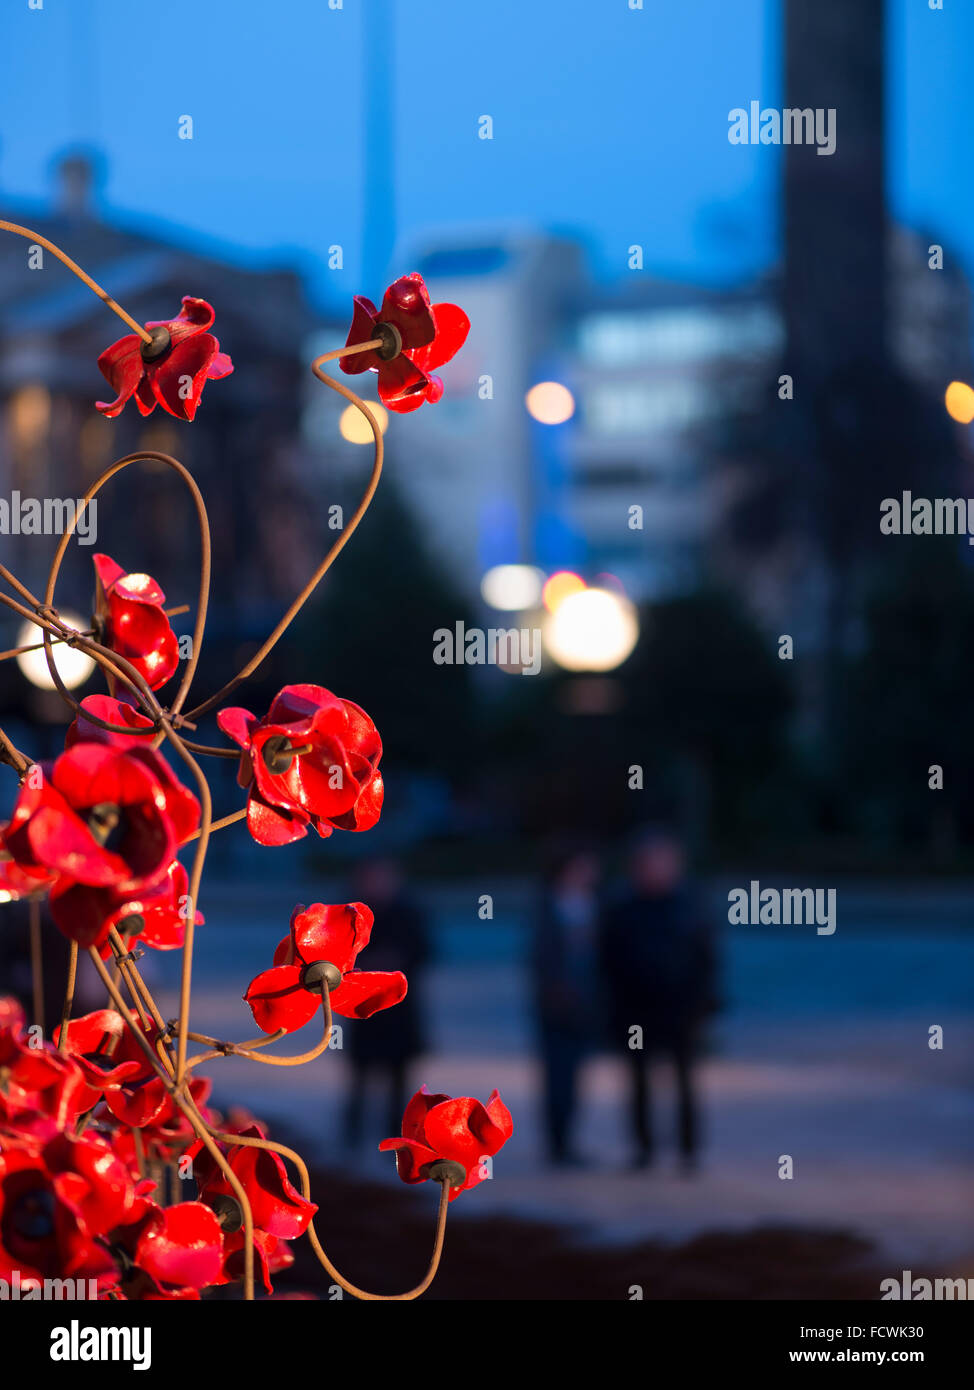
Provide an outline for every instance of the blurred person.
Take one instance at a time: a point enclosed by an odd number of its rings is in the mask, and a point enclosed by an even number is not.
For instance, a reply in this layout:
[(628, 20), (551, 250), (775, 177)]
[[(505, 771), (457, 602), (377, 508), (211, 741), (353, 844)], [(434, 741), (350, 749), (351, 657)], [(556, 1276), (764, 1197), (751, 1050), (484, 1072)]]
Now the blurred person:
[(591, 1046), (592, 993), (597, 971), (599, 861), (590, 846), (559, 846), (550, 856), (532, 955), (532, 972), (539, 1043), (543, 1072), (544, 1120), (549, 1159), (555, 1165), (575, 1164), (579, 1161), (570, 1141), (577, 1100), (579, 1068)]
[(700, 1136), (693, 1075), (705, 1019), (717, 1009), (715, 942), (712, 927), (689, 880), (685, 848), (677, 834), (662, 826), (642, 829), (632, 843), (628, 859), (626, 891), (604, 912), (599, 941), (600, 970), (606, 987), (610, 1048), (625, 1057), (629, 1070), (631, 1128), (636, 1146), (635, 1167), (648, 1167), (655, 1157), (650, 1072), (653, 1061), (661, 1057), (673, 1065), (676, 1079), (679, 1152), (685, 1172), (693, 1171), (697, 1160)]
[(421, 975), (431, 955), (426, 916), (406, 892), (399, 866), (393, 859), (384, 858), (361, 864), (354, 874), (354, 896), (373, 910), (375, 921), (368, 949), (368, 969), (378, 971), (404, 971), (408, 982), (408, 991), (401, 1003), (345, 1028), (345, 1050), (351, 1065), (350, 1087), (345, 1108), (345, 1138), (350, 1147), (360, 1143), (366, 1094), (370, 1079), (377, 1076), (386, 1088), (385, 1133), (399, 1134), (408, 1094), (407, 1079), (408, 1064), (425, 1050), (425, 1024)]

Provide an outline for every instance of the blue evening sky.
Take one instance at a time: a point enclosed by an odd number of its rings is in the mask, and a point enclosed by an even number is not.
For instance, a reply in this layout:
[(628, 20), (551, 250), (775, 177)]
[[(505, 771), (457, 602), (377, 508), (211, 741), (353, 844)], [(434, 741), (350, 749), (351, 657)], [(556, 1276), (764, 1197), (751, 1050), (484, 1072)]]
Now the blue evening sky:
[[(47, 199), (52, 159), (66, 147), (87, 143), (107, 157), (106, 206), (131, 223), (176, 229), (181, 237), (250, 262), (299, 257), (323, 292), (382, 291), (359, 284), (364, 112), (371, 28), (392, 23), (395, 49), (394, 146), (399, 234), (512, 221), (571, 229), (590, 245), (595, 272), (605, 280), (623, 273), (629, 243), (644, 245), (648, 270), (709, 282), (735, 280), (767, 265), (776, 256), (779, 150), (728, 144), (727, 112), (754, 99), (780, 106), (778, 0), (645, 0), (641, 11), (620, 0), (348, 0), (337, 10), (324, 0), (43, 0), (43, 10), (30, 10), (27, 0), (5, 0), (0, 11), (0, 201)], [(951, 0), (937, 13), (923, 0), (889, 0), (889, 185), (894, 215), (931, 228), (974, 269), (974, 178), (969, 142), (974, 123), (974, 2)], [(344, 274), (323, 270), (323, 254), (332, 242), (347, 249)], [(193, 116), (194, 140), (177, 139), (178, 118)], [(493, 117), (494, 140), (477, 139), (478, 117)]]

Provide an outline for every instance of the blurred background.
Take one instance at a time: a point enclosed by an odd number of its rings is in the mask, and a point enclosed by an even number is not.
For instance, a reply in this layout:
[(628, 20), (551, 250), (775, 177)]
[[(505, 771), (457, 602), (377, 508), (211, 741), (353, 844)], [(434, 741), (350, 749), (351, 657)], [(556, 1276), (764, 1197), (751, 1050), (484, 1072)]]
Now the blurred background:
[[(196, 688), (202, 700), (256, 649), (334, 538), (329, 519), (358, 500), (372, 457), (354, 415), (310, 376), (311, 357), (344, 343), (356, 292), (378, 301), (391, 279), (413, 270), (473, 323), (438, 404), (384, 421), (388, 465), (375, 506), (324, 585), (240, 697), (259, 715), (284, 683), (315, 681), (364, 706), (384, 737), (385, 811), (374, 831), (265, 852), (237, 824), (215, 837), (202, 897), (193, 1027), (231, 1038), (253, 1031), (241, 993), (269, 960), (295, 901), (373, 901), (376, 941), (362, 966), (413, 970), (412, 1010), (398, 1030), (346, 1030), (342, 1048), (317, 1066), (280, 1072), (229, 1059), (215, 1077), (216, 1102), (244, 1101), (279, 1133), (300, 1139), (340, 1195), (334, 1239), (359, 1283), (421, 1265), (429, 1194), (397, 1186), (391, 1157), (373, 1152), (396, 1096), (417, 1086), (483, 1098), (497, 1085), (516, 1120), (491, 1180), (465, 1199), (437, 1297), (703, 1297), (872, 1296), (903, 1268), (974, 1277), (972, 1040), (974, 745), (966, 703), (974, 671), (974, 571), (967, 536), (882, 536), (882, 499), (972, 495), (974, 399), (970, 291), (974, 262), (972, 11), (905, 0), (694, 0), (688, 4), (410, 0), (298, 0), (270, 9), (254, 0), (136, 9), (117, 0), (24, 2), (0, 14), (0, 214), (56, 241), (140, 320), (173, 317), (184, 293), (208, 298), (235, 374), (207, 392), (192, 428), (168, 416), (101, 418), (97, 355), (118, 336), (112, 315), (53, 258), (31, 270), (25, 241), (0, 237), (0, 496), (77, 498), (109, 462), (139, 447), (173, 453), (193, 471), (209, 503), (215, 555), (211, 617)], [(193, 604), (199, 563), (194, 517), (169, 472), (149, 464), (121, 475), (99, 498), (97, 547), (72, 547), (59, 584), (58, 606), (88, 612), (94, 548), (160, 580), (170, 605)], [(656, 1132), (648, 1136), (636, 1072), (618, 1029), (623, 950), (650, 919), (659, 954), (635, 953), (629, 977), (664, 980), (691, 935), (682, 985), (653, 1005)], [(728, 926), (727, 891), (750, 883), (837, 890), (838, 928)], [(837, 149), (729, 143), (727, 113), (750, 104), (836, 109)], [(38, 758), (63, 746), (64, 706), (10, 661), (0, 664), (0, 723)], [(435, 632), (457, 626), (539, 632), (542, 667), (434, 663)], [(56, 539), (3, 534), (0, 555), (26, 583), (42, 587)], [(2, 983), (28, 994), (21, 905), (4, 906), (0, 930)], [(240, 805), (231, 765), (213, 761), (216, 815)], [(178, 961), (157, 955), (149, 972), (174, 1013)], [(15, 645), (17, 624), (0, 616), (0, 649)], [(0, 781), (0, 816), (14, 799), (11, 775)]]

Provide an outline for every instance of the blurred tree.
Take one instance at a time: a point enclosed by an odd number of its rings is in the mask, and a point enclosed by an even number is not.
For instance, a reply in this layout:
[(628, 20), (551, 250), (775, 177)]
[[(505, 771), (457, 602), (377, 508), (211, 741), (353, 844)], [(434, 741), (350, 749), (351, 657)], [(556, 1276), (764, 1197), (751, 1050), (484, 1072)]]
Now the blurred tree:
[(365, 521), (322, 583), (321, 589), (298, 620), (295, 645), (301, 649), (303, 668), (316, 673), (313, 679), (363, 707), (374, 718), (383, 739), (386, 758), (421, 771), (455, 775), (464, 771), (473, 725), (470, 671), (468, 667), (433, 663), (434, 631), (470, 618), (463, 601), (431, 558), (390, 477), (384, 478)]
[(684, 817), (702, 849), (729, 838), (739, 843), (749, 830), (767, 830), (774, 813), (770, 784), (781, 778), (787, 761), (786, 724), (792, 705), (786, 666), (778, 659), (774, 640), (762, 633), (739, 602), (728, 592), (707, 589), (658, 604), (645, 617), (645, 638), (624, 673), (631, 698), (627, 706), (632, 737), (637, 738), (640, 724), (653, 729), (667, 759), (677, 762), (685, 800)]
[[(962, 560), (961, 542), (936, 537), (890, 537), (890, 553), (871, 588), (865, 607), (863, 641), (859, 656), (848, 664), (843, 734), (844, 789), (856, 822), (888, 847), (921, 847), (941, 860), (950, 855), (959, 836), (974, 830), (974, 725), (969, 718), (968, 699), (974, 676), (974, 573)], [(943, 790), (929, 787), (930, 767), (943, 767)]]

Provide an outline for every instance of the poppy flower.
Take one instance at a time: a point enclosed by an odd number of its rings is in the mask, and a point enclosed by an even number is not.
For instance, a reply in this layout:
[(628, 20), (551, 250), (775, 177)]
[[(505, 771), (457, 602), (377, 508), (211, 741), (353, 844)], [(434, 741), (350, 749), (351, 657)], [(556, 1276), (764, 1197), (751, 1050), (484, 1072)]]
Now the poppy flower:
[[(65, 1055), (71, 1058), (81, 1074), (84, 1083), (80, 1096), (82, 1113), (90, 1109), (100, 1101), (106, 1091), (118, 1089), (123, 1081), (140, 1074), (142, 1067), (139, 1062), (124, 1052), (120, 1055), (116, 1055), (127, 1026), (119, 1013), (111, 1009), (103, 1009), (69, 1021), (66, 1030)], [(53, 1035), (56, 1044), (60, 1044), (61, 1028), (57, 1027)]]
[(399, 278), (387, 289), (380, 310), (364, 296), (354, 296), (354, 315), (345, 347), (358, 345), (379, 337), (385, 339), (381, 348), (340, 358), (339, 365), (346, 374), (357, 374), (370, 369), (378, 373), (378, 396), (387, 408), (398, 413), (412, 412), (427, 401), (434, 404), (443, 394), (443, 382), (431, 372), (451, 359), (463, 345), (469, 330), (469, 318), (458, 306), (448, 303), (431, 305), (427, 287), (417, 272)]
[(100, 355), (97, 365), (117, 396), (111, 403), (96, 402), (96, 407), (104, 416), (117, 417), (133, 394), (139, 412), (147, 417), (159, 403), (172, 416), (191, 421), (195, 416), (206, 380), (226, 377), (234, 370), (230, 357), (219, 350), (219, 341), (208, 331), (216, 317), (212, 306), (203, 299), (183, 297), (181, 313), (174, 320), (149, 322), (144, 326), (152, 332), (153, 344), (146, 344), (138, 334), (125, 335)]
[(383, 797), (383, 781), (378, 769), (383, 745), (373, 722), (363, 710), (320, 686), (303, 684), (282, 688), (262, 721), (243, 708), (228, 708), (217, 714), (218, 727), (243, 749), (237, 782), (248, 789), (248, 828), (255, 841), (268, 846), (289, 843), (306, 835), (309, 824), (324, 838), (335, 828), (354, 831), (368, 830), (379, 818)]
[(115, 1253), (124, 1254), (121, 1291), (126, 1298), (148, 1301), (198, 1299), (200, 1290), (219, 1282), (223, 1265), (223, 1238), (218, 1218), (211, 1208), (199, 1201), (181, 1202), (164, 1209), (145, 1197), (136, 1196), (127, 1224), (113, 1231), (110, 1239)]
[(101, 1238), (126, 1219), (134, 1200), (134, 1184), (124, 1164), (114, 1156), (107, 1142), (89, 1133), (77, 1139), (59, 1133), (41, 1146), (12, 1146), (0, 1152), (0, 1277), (8, 1280), (14, 1270), (19, 1270), (22, 1283), (67, 1277), (97, 1280), (101, 1288), (117, 1283), (116, 1265)]
[(404, 1113), (401, 1137), (383, 1140), (378, 1147), (382, 1151), (396, 1151), (398, 1175), (407, 1183), (418, 1183), (431, 1177), (430, 1166), (439, 1163), (456, 1164), (457, 1183), (450, 1183), (450, 1201), (462, 1191), (475, 1186), (486, 1177), (485, 1160), (495, 1155), (511, 1135), (513, 1128), (512, 1117), (495, 1089), (485, 1105), (471, 1097), (451, 1098), (444, 1094), (430, 1094), (424, 1085), (410, 1100)]
[(107, 554), (95, 554), (93, 560), (97, 576), (94, 625), (104, 644), (131, 663), (153, 690), (157, 690), (172, 677), (179, 664), (178, 642), (164, 610), (165, 595), (154, 579), (145, 573), (127, 573)]
[(48, 1117), (58, 1126), (62, 1126), (89, 1107), (86, 1103), (87, 1092), (82, 1072), (72, 1059), (63, 1057), (47, 1042), (32, 1046), (25, 1042), (22, 1023), (14, 1016), (10, 1025), (0, 1026), (0, 1120), (12, 1121), (25, 1112), (31, 1112)]
[(257, 1026), (269, 1034), (283, 1028), (289, 1033), (305, 1025), (321, 1006), (321, 984), (316, 987), (308, 980), (309, 968), (320, 962), (328, 962), (341, 974), (341, 982), (328, 992), (333, 1013), (360, 1019), (400, 1002), (407, 992), (407, 980), (401, 972), (371, 972), (354, 969), (356, 957), (369, 942), (374, 914), (362, 903), (352, 903), (340, 906), (319, 904), (295, 907), (289, 933), (279, 944), (275, 952), (273, 967), (254, 978), (243, 998), (250, 1004)]
[[(251, 1208), (255, 1238), (255, 1251), (267, 1291), (272, 1292), (268, 1273), (292, 1262), (282, 1251), (279, 1243), (302, 1235), (318, 1209), (316, 1204), (305, 1199), (289, 1181), (283, 1161), (274, 1151), (247, 1145), (231, 1145), (225, 1149), (226, 1161), (244, 1190)], [(198, 1142), (191, 1150), (200, 1201), (215, 1209), (223, 1227), (226, 1263), (220, 1283), (241, 1277), (243, 1238), (240, 1209), (230, 1184), (208, 1151)], [(265, 1138), (262, 1126), (252, 1124), (241, 1131), (242, 1137)]]
[[(123, 1124), (137, 1128), (165, 1123), (175, 1107), (166, 1085), (151, 1064), (130, 1028), (126, 1025), (117, 1033), (118, 1041), (111, 1054), (115, 1067), (114, 1072), (108, 1073), (110, 1084), (103, 1080), (103, 1099), (108, 1111)], [(158, 1027), (150, 1020), (141, 1025), (146, 1040), (155, 1048), (160, 1035)], [(97, 1085), (97, 1077), (89, 1071), (87, 1079)], [(95, 1060), (89, 1055), (90, 1062)]]
[[(51, 892), (50, 909), (54, 922), (65, 936), (85, 948), (95, 945), (106, 959), (112, 953), (108, 937), (113, 926), (122, 936), (137, 938), (141, 944), (160, 950), (180, 949), (184, 941), (189, 899), (189, 882), (187, 870), (175, 859), (161, 880), (153, 886), (127, 893), (81, 884), (62, 877)], [(195, 914), (195, 925), (202, 925), (206, 919), (198, 910)]]
[[(152, 722), (129, 704), (108, 696), (95, 694), (84, 697), (79, 714), (68, 729), (65, 740), (65, 750), (72, 748), (79, 743), (92, 742), (123, 750), (146, 766), (161, 785), (177, 841), (182, 844), (195, 833), (200, 821), (200, 805), (198, 799), (178, 779), (161, 753), (151, 748), (149, 736), (154, 731)], [(85, 717), (87, 712), (112, 725), (126, 725), (132, 729), (132, 734), (117, 733), (103, 728)]]
[(144, 755), (92, 742), (75, 744), (49, 765), (32, 769), (32, 775), (22, 784), (3, 843), (16, 862), (31, 875), (53, 872), (80, 883), (131, 893), (153, 886), (165, 875), (177, 852), (179, 828), (186, 828), (186, 800), (160, 779), (155, 768), (144, 761)]

